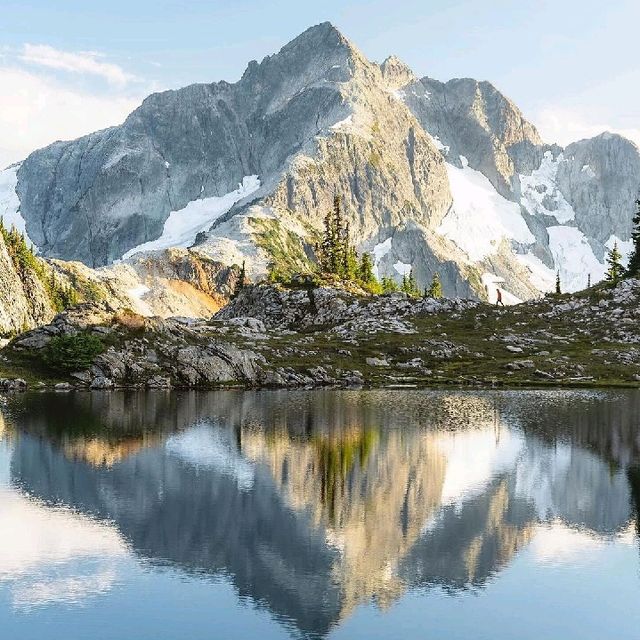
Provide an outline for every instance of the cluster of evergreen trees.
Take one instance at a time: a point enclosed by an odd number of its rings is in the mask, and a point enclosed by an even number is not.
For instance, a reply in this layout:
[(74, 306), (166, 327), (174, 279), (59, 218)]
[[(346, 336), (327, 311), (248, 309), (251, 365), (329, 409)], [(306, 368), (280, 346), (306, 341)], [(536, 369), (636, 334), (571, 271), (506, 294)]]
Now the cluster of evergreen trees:
[(434, 297), (442, 297), (442, 288), (439, 274), (435, 274), (431, 286), (421, 293), (412, 270), (403, 275), (401, 284), (396, 283), (393, 278), (384, 275), (380, 281), (375, 276), (373, 257), (367, 252), (359, 256), (350, 240), (349, 223), (345, 219), (342, 211), (341, 200), (339, 196), (335, 196), (332, 209), (328, 211), (324, 221), (324, 230), (322, 240), (317, 249), (318, 261), (321, 272), (345, 280), (355, 282), (372, 293), (388, 293), (400, 291), (412, 297), (418, 297), (422, 295)]
[[(335, 196), (332, 208), (325, 215), (322, 240), (316, 247), (319, 271), (325, 276), (332, 276), (340, 280), (353, 282), (372, 293), (389, 293), (399, 291), (413, 297), (425, 297), (440, 298), (443, 294), (441, 279), (438, 273), (434, 274), (431, 284), (422, 291), (418, 287), (413, 271), (404, 274), (401, 283), (397, 283), (392, 277), (384, 276), (380, 280), (376, 277), (373, 258), (368, 252), (359, 256), (351, 242), (349, 224), (344, 217), (340, 196)], [(623, 258), (616, 242), (608, 254), (606, 260), (608, 266), (606, 276), (607, 281), (616, 284), (624, 277), (640, 277), (640, 199), (637, 203), (638, 210), (633, 219), (633, 250), (626, 270), (621, 262)], [(245, 266), (243, 262), (240, 277), (233, 293), (234, 298), (245, 284)], [(556, 275), (555, 294), (561, 294), (562, 290), (559, 270)], [(591, 274), (589, 274), (587, 287), (591, 287)]]
[(371, 255), (365, 252), (360, 258), (350, 240), (349, 223), (344, 218), (342, 211), (340, 196), (335, 196), (332, 210), (327, 212), (324, 222), (324, 231), (321, 243), (318, 249), (318, 256), (319, 266), (322, 273), (332, 275), (344, 280), (354, 281), (371, 290), (381, 290), (381, 286), (374, 273), (374, 264)]

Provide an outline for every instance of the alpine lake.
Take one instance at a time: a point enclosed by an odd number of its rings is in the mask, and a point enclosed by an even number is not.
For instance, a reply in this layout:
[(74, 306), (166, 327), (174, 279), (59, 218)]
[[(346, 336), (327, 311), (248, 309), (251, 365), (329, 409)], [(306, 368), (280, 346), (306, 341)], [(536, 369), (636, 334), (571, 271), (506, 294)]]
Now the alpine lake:
[(0, 398), (0, 637), (10, 640), (106, 640), (331, 638), (336, 639), (541, 639), (620, 640), (640, 638), (640, 390), (475, 391), (382, 389), (293, 391), (26, 392)]

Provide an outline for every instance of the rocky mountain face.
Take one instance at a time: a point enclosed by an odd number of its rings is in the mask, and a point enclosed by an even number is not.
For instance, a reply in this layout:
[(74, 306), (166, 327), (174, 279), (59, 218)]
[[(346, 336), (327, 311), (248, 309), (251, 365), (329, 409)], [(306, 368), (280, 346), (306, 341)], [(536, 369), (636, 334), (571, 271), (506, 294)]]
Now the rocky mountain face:
[(42, 281), (31, 270), (21, 271), (10, 255), (9, 247), (0, 233), (0, 338), (4, 334), (14, 334), (41, 324), (51, 319), (54, 314), (53, 306)]
[(123, 264), (171, 247), (191, 247), (191, 254), (229, 266), (245, 261), (251, 278), (263, 277), (271, 263), (308, 266), (325, 214), (336, 194), (341, 196), (357, 250), (373, 252), (377, 273), (399, 279), (412, 268), (420, 286), (427, 285), (436, 271), (441, 274), (445, 295), (492, 299), (499, 287), (507, 303), (528, 299), (552, 288), (558, 270), (565, 290), (577, 290), (603, 277), (605, 251), (617, 241), (624, 254), (629, 248), (631, 218), (640, 183), (640, 152), (632, 142), (608, 133), (566, 147), (546, 144), (516, 106), (489, 83), (461, 78), (444, 83), (428, 78), (417, 79), (410, 69), (393, 55), (380, 65), (370, 61), (333, 26), (325, 22), (304, 32), (275, 55), (250, 63), (239, 82), (194, 85), (149, 96), (122, 125), (36, 151), (0, 179), (0, 205), (21, 224), (42, 255), (100, 267), (125, 259)]
[(0, 339), (48, 323), (63, 307), (82, 302), (104, 303), (112, 310), (129, 309), (144, 316), (176, 316), (201, 317), (213, 314), (226, 304), (238, 280), (239, 270), (197, 255), (185, 249), (171, 249), (135, 258), (127, 262), (94, 270), (81, 263), (42, 259), (32, 255), (27, 262), (17, 259), (15, 250), (0, 233)]
[(422, 125), (437, 141), (448, 161), (458, 167), (462, 167), (461, 156), (467, 158), (468, 166), (486, 176), (499, 194), (507, 199), (512, 193), (520, 173), (530, 173), (540, 165), (544, 145), (535, 127), (527, 122), (517, 107), (488, 82), (480, 82), (470, 79), (455, 79), (445, 83), (426, 77), (402, 87), (401, 97)]
[[(566, 148), (564, 154), (566, 161), (558, 165), (557, 187), (564, 194), (576, 213), (575, 221), (578, 228), (588, 237), (592, 237), (598, 244), (598, 249), (614, 235), (622, 239), (630, 239), (632, 205), (638, 196), (640, 169), (640, 156), (635, 144), (616, 134), (604, 133), (594, 138), (573, 143)], [(601, 251), (596, 255), (601, 256)]]

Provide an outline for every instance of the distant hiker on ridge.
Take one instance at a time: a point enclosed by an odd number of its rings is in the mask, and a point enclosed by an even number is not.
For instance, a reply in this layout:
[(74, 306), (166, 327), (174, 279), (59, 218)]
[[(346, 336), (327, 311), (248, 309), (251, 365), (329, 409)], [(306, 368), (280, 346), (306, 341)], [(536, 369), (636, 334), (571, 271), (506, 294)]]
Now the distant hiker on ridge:
[(496, 296), (497, 294), (496, 301), (496, 306), (500, 305), (503, 306), (504, 306), (504, 304), (502, 298), (502, 293), (500, 288), (497, 288), (496, 291)]

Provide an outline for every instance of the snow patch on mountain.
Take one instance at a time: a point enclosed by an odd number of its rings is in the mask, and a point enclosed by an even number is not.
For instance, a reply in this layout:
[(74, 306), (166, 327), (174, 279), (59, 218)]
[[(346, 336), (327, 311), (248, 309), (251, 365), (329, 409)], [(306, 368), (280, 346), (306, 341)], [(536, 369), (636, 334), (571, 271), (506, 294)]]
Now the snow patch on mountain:
[(352, 129), (354, 124), (353, 119), (353, 114), (351, 114), (342, 120), (337, 122), (330, 127), (331, 131), (336, 131), (347, 130)]
[(373, 138), (371, 130), (374, 123), (370, 112), (362, 105), (353, 105), (351, 113), (341, 120), (338, 121), (329, 127), (329, 133), (340, 133), (356, 135), (370, 141)]
[(555, 217), (561, 225), (575, 219), (575, 212), (558, 188), (556, 182), (559, 163), (563, 161), (562, 153), (555, 159), (550, 151), (546, 151), (539, 168), (533, 171), (530, 176), (520, 175), (521, 193), (521, 204), (533, 215), (547, 215)]
[(495, 190), (488, 179), (480, 172), (469, 167), (467, 159), (461, 155), (462, 169), (446, 162), (451, 192), (453, 197), (453, 204), (437, 231), (460, 247), (472, 261), (479, 261), (498, 250), (500, 244), (504, 238), (521, 244), (531, 244), (536, 241), (522, 216), (519, 204), (508, 201)]
[(165, 222), (162, 235), (158, 239), (143, 243), (125, 253), (122, 259), (126, 259), (140, 252), (166, 249), (172, 247), (188, 247), (193, 243), (197, 234), (202, 231), (207, 231), (217, 219), (231, 209), (234, 204), (258, 190), (260, 186), (260, 181), (257, 175), (244, 177), (242, 182), (236, 190), (219, 197), (204, 198), (190, 202), (183, 209), (171, 212)]
[(433, 143), (436, 148), (440, 151), (446, 156), (449, 152), (451, 146), (444, 145), (438, 136), (427, 133), (427, 134)]
[(529, 273), (529, 280), (533, 286), (542, 292), (548, 292), (552, 291), (555, 285), (555, 281), (556, 275), (553, 269), (544, 264), (540, 258), (530, 253), (524, 254), (517, 254), (516, 257)]
[(103, 165), (103, 169), (109, 169), (115, 166), (122, 160), (128, 156), (133, 151), (125, 146), (124, 148), (118, 150), (111, 156), (107, 158)]
[(387, 255), (391, 251), (392, 245), (392, 238), (390, 237), (383, 242), (375, 245), (372, 251), (373, 259), (373, 271), (376, 278), (379, 278), (379, 264), (383, 257)]
[(212, 259), (227, 265), (241, 265), (245, 260), (247, 276), (252, 280), (265, 276), (272, 261), (272, 257), (256, 243), (255, 236), (259, 230), (256, 224), (260, 221), (272, 221), (284, 231), (299, 237), (304, 238), (308, 233), (298, 219), (284, 211), (260, 205), (252, 205), (248, 209), (237, 214), (214, 227), (203, 244), (196, 246), (197, 251)]
[(20, 212), (20, 203), (19, 198), (16, 192), (17, 182), (17, 173), (20, 165), (14, 165), (0, 172), (0, 215), (6, 228), (14, 227), (24, 236), (27, 243), (33, 245), (34, 250), (38, 250), (36, 246), (28, 236), (25, 221)]
[(590, 178), (596, 178), (596, 175), (594, 171), (591, 167), (590, 165), (586, 164), (581, 168), (581, 173), (587, 174), (586, 175)]
[(150, 316), (154, 314), (148, 304), (143, 300), (143, 296), (152, 290), (146, 285), (142, 283), (127, 290), (127, 292), (136, 312), (144, 316)]
[(586, 287), (589, 274), (593, 283), (597, 282), (604, 278), (606, 270), (605, 265), (598, 260), (594, 253), (592, 248), (583, 232), (577, 228), (563, 225), (547, 227), (549, 238), (549, 248), (560, 275), (561, 283), (563, 290), (569, 292), (577, 291)]
[(411, 264), (404, 263), (398, 260), (393, 266), (396, 272), (402, 276), (408, 276), (411, 272), (412, 268)]

